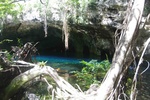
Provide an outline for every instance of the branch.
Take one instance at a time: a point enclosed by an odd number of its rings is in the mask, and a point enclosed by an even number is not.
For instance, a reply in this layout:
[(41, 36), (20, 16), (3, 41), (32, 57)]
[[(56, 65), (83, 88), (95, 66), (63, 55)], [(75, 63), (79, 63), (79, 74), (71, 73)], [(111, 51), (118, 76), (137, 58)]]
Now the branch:
[(130, 96), (130, 100), (135, 100), (136, 94), (137, 92), (136, 91), (137, 79), (138, 73), (140, 66), (143, 61), (143, 57), (145, 52), (147, 48), (149, 43), (150, 43), (150, 37), (144, 44), (144, 49), (139, 60), (136, 70), (133, 80), (131, 92)]
[(60, 94), (66, 94), (64, 95), (68, 97), (67, 98), (73, 97), (76, 98), (83, 98), (84, 96), (84, 94), (78, 91), (71, 85), (57, 74), (57, 73), (54, 69), (49, 66), (40, 67), (39, 65), (25, 62), (23, 61), (13, 61), (16, 63), (26, 65), (33, 66), (35, 67), (21, 74), (13, 79), (11, 83), (10, 83), (6, 89), (5, 93), (4, 100), (8, 100), (11, 97), (26, 83), (30, 81), (36, 77), (40, 76), (41, 75), (47, 75), (51, 76), (58, 86), (59, 87), (56, 87), (60, 89), (62, 93)]
[(43, 2), (43, 0), (40, 0), (41, 4), (46, 5), (46, 2)]
[(16, 3), (17, 2), (24, 1), (25, 3), (25, 0), (16, 0), (12, 1), (8, 4)]

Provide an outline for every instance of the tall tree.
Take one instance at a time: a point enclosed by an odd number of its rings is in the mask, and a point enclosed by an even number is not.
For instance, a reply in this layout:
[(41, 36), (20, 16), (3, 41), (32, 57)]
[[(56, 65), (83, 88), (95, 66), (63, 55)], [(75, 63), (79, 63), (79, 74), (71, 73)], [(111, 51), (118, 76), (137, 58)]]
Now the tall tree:
[[(120, 94), (116, 92), (120, 86), (120, 84), (119, 84), (123, 77), (125, 73), (124, 73), (127, 69), (131, 63), (131, 59), (129, 59), (129, 56), (132, 57), (131, 52), (132, 52), (135, 41), (132, 39), (136, 39), (138, 34), (137, 30), (138, 30), (140, 23), (143, 11), (144, 5), (145, 0), (139, 1), (141, 0), (135, 0), (133, 6), (130, 5), (127, 12), (128, 14), (124, 22), (125, 22), (124, 27), (121, 32), (119, 41), (117, 46), (116, 47), (115, 53), (113, 58), (111, 67), (106, 76), (106, 77), (100, 87), (97, 92), (98, 92), (98, 96), (95, 98), (98, 100), (114, 99), (116, 95), (116, 99)], [(132, 4), (132, 3), (133, 2), (129, 3)], [(132, 98), (131, 100), (133, 100)], [(130, 63), (127, 63), (128, 62)]]

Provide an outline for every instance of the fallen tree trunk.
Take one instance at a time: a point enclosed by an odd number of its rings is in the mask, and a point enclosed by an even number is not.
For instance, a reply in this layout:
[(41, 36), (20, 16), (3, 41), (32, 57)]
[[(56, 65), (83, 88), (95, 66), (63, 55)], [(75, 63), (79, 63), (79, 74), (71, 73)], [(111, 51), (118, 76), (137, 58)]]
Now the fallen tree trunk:
[(6, 87), (4, 99), (2, 100), (7, 100), (15, 94), (20, 88), (21, 87), (26, 83), (30, 81), (36, 77), (40, 76), (41, 75), (48, 75), (53, 78), (61, 92), (61, 94), (57, 94), (57, 96), (62, 95), (61, 99), (62, 98), (76, 98), (78, 100), (82, 100), (80, 99), (85, 98), (84, 94), (81, 92), (77, 91), (77, 89), (76, 89), (69, 84), (69, 83), (59, 76), (55, 70), (56, 69), (51, 68), (50, 66), (46, 66), (42, 67), (36, 64), (29, 63), (22, 61), (15, 61), (15, 63), (19, 63), (24, 65), (33, 66), (35, 67), (21, 74), (14, 78), (7, 88)]

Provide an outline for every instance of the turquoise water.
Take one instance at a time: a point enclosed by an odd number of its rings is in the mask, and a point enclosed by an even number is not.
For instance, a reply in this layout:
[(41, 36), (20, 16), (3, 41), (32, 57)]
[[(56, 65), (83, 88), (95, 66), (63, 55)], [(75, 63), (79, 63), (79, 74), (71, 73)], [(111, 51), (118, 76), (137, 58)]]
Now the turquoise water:
[(79, 62), (83, 60), (88, 61), (92, 60), (92, 58), (77, 58), (67, 57), (53, 56), (36, 56), (36, 60), (40, 62), (41, 61), (47, 61), (46, 65), (50, 66), (54, 68), (59, 68), (63, 70), (73, 71), (77, 70), (81, 70), (84, 65), (83, 65)]

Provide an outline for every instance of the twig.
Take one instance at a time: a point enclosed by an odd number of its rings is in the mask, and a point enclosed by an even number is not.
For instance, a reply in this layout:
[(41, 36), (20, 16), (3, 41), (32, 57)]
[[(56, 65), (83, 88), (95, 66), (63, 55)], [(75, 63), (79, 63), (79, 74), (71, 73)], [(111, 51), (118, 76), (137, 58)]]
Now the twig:
[(8, 4), (12, 4), (17, 2), (24, 1), (25, 3), (25, 0), (16, 0), (12, 1)]
[(84, 93), (83, 92), (78, 84), (76, 84), (76, 85), (80, 91), (80, 92)]
[(150, 63), (146, 60), (147, 64), (147, 68), (143, 71), (139, 74), (141, 75), (146, 72), (149, 68), (150, 67)]
[(35, 48), (34, 47), (40, 42), (36, 42), (31, 48), (26, 48), (29, 49), (27, 52), (26, 56), (23, 58), (25, 59), (31, 50)]
[(150, 42), (150, 38), (148, 38), (148, 39), (144, 44), (144, 48), (138, 63), (135, 74), (134, 76), (132, 85), (131, 90), (130, 99), (133, 100), (134, 100), (134, 99), (136, 96), (136, 92), (137, 78), (139, 69), (141, 64), (143, 60), (143, 57), (147, 47), (148, 47), (148, 45)]

